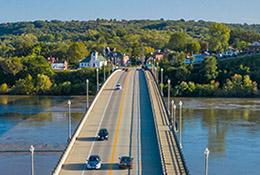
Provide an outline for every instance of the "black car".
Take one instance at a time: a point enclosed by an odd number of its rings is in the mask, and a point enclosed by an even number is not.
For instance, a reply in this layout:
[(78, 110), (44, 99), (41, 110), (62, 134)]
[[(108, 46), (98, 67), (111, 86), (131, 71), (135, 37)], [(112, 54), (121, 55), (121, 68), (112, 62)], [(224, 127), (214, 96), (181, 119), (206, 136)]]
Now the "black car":
[(118, 159), (120, 159), (119, 168), (122, 169), (128, 169), (126, 168), (132, 169), (133, 163), (133, 158), (132, 158), (128, 156), (123, 156)]
[(100, 169), (102, 165), (101, 160), (101, 158), (97, 155), (91, 155), (87, 161), (86, 160), (87, 169)]
[(100, 128), (97, 138), (99, 140), (108, 140), (109, 134), (107, 129), (106, 128), (102, 128), (101, 130)]

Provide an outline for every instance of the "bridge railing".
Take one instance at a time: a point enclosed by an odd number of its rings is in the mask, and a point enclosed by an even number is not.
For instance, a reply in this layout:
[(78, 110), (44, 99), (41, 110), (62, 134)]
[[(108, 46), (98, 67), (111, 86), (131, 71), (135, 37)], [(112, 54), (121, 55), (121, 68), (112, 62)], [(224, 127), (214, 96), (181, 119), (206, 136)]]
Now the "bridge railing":
[[(174, 130), (172, 130), (173, 135), (175, 140), (177, 143), (177, 147), (181, 157), (181, 159), (183, 163), (184, 169), (187, 175), (188, 173), (189, 175), (189, 170), (186, 163), (183, 153), (183, 151), (180, 146), (179, 141), (177, 138), (176, 134)], [(151, 74), (153, 78), (153, 81), (157, 83), (155, 83), (156, 85), (157, 91), (160, 92), (159, 90), (160, 88), (157, 82), (156, 81), (155, 75), (153, 73), (150, 69), (145, 69)], [(164, 102), (163, 97), (161, 93), (158, 93), (162, 101), (164, 109), (167, 109), (165, 101)], [(168, 119), (169, 121), (170, 119), (170, 115), (168, 110), (164, 110), (165, 113)]]
[(86, 112), (84, 116), (80, 121), (78, 125), (74, 131), (70, 141), (67, 145), (57, 163), (52, 172), (53, 175), (58, 175), (62, 168), (62, 166), (65, 162), (77, 138), (79, 134), (81, 129), (83, 128), (84, 124), (88, 117), (90, 112), (93, 108), (97, 100), (107, 83), (111, 78), (118, 70), (115, 70), (107, 79), (104, 83), (101, 88), (95, 96), (94, 100), (91, 104), (89, 108)]

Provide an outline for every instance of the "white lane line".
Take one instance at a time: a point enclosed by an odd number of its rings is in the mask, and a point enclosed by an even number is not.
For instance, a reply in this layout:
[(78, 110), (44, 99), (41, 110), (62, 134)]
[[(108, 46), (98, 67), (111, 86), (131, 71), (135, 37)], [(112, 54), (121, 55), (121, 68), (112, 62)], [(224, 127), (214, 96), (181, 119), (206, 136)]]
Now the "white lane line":
[[(97, 135), (102, 124), (102, 122), (106, 113), (108, 107), (110, 103), (112, 96), (114, 93), (114, 91), (112, 91), (109, 98), (108, 102), (105, 107), (103, 111), (102, 118), (100, 122), (95, 136), (97, 136)], [(95, 142), (96, 141), (92, 142), (92, 143), (89, 153), (87, 157), (88, 158), (92, 152)], [(85, 165), (83, 170), (81, 174), (82, 175), (84, 175), (86, 169), (86, 165)], [(120, 75), (119, 79), (121, 77)]]
[(141, 131), (140, 124), (140, 85), (139, 81), (141, 80), (139, 80), (140, 76), (139, 78), (140, 73), (138, 71), (137, 79), (138, 83), (136, 83), (136, 87), (138, 94), (137, 92), (136, 98), (137, 102), (136, 100), (137, 108), (137, 130), (136, 134), (137, 134), (136, 138), (137, 142), (137, 148), (138, 150), (136, 151), (137, 155), (137, 163), (138, 167), (137, 170), (137, 174), (142, 174), (141, 171), (141, 163), (140, 165), (141, 161), (141, 142), (140, 129)]

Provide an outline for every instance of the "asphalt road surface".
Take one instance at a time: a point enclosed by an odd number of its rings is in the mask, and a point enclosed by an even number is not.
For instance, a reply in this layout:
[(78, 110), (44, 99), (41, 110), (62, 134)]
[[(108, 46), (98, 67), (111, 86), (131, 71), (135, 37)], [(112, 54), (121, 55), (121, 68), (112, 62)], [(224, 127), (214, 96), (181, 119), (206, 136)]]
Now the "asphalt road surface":
[[(144, 72), (138, 69), (129, 69), (129, 71), (120, 71), (114, 74), (114, 75), (107, 84), (98, 100), (87, 119), (87, 120), (65, 163), (62, 168), (60, 174), (65, 175), (69, 174), (82, 175), (92, 174), (125, 175), (133, 174), (140, 175), (158, 175), (162, 174), (162, 168), (152, 113)], [(102, 162), (102, 168), (99, 170), (87, 170), (85, 163), (87, 159), (90, 155), (100, 155)], [(129, 155), (134, 158), (133, 163), (133, 169), (120, 170), (118, 166), (119, 157), (124, 155)], [(97, 141), (96, 139), (97, 133), (100, 128), (107, 128), (109, 132), (109, 139), (106, 141)], [(115, 86), (119, 82), (122, 86), (122, 90), (114, 90)]]

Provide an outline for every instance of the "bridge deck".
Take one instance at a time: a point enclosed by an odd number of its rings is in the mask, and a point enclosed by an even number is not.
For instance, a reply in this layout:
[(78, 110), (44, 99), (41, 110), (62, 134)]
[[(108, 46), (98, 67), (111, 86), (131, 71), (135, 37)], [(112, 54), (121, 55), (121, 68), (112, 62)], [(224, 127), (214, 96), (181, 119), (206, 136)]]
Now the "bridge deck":
[[(90, 110), (81, 124), (76, 138), (71, 143), (62, 160), (53, 174), (60, 174), (64, 175), (69, 174), (77, 175), (90, 174), (113, 174), (117, 175), (131, 174), (158, 175), (163, 174), (160, 155), (153, 116), (144, 72), (140, 70), (130, 69), (128, 72), (118, 71), (114, 73), (102, 88), (96, 100), (92, 105)], [(101, 157), (103, 165), (101, 170), (87, 170), (85, 163), (90, 154), (97, 154)], [(118, 157), (124, 155), (131, 155), (134, 159), (132, 170), (119, 170), (118, 165)], [(96, 136), (99, 128), (107, 128), (110, 134), (110, 137), (108, 141), (96, 141)], [(114, 88), (118, 81), (123, 87), (121, 91), (114, 90)]]

